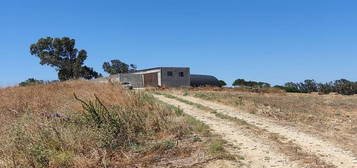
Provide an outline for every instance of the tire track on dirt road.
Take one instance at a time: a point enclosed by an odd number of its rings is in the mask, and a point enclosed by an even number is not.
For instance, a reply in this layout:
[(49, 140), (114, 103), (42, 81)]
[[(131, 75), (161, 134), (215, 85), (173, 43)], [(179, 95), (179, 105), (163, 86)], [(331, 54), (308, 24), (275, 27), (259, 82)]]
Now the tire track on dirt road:
[(323, 140), (315, 136), (306, 134), (291, 127), (279, 125), (272, 120), (260, 117), (260, 116), (249, 114), (250, 113), (241, 112), (237, 109), (229, 106), (220, 104), (215, 102), (204, 100), (197, 98), (189, 96), (183, 96), (175, 94), (175, 96), (181, 99), (205, 106), (225, 115), (231, 116), (241, 120), (243, 120), (250, 124), (265, 130), (272, 133), (276, 133), (290, 140), (301, 147), (304, 151), (308, 153), (312, 153), (317, 156), (322, 160), (335, 166), (341, 168), (357, 168), (357, 160), (353, 153), (349, 151), (342, 149), (333, 144)]
[(280, 168), (290, 168), (305, 167), (300, 165), (300, 163), (294, 161), (290, 161), (287, 156), (278, 152), (273, 148), (270, 145), (266, 144), (259, 139), (245, 134), (234, 122), (227, 121), (223, 119), (218, 118), (213, 114), (199, 109), (191, 105), (160, 95), (154, 95), (154, 97), (161, 101), (171, 105), (178, 106), (187, 114), (205, 123), (211, 128), (213, 132), (221, 136), (225, 140), (231, 144), (244, 156), (244, 160), (250, 163), (247, 164), (253, 168), (267, 168), (271, 167)]

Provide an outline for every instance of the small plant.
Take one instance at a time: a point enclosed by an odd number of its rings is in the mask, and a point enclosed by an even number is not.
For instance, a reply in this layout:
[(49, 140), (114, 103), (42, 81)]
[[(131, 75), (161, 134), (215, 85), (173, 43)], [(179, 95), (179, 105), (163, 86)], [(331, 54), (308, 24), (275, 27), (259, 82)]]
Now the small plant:
[(166, 149), (170, 149), (174, 147), (175, 145), (175, 143), (171, 141), (166, 141), (163, 143)]
[(224, 150), (223, 143), (224, 145), (223, 141), (219, 140), (216, 140), (214, 141), (210, 144), (209, 149), (210, 152), (216, 154), (214, 153), (221, 152)]
[(243, 106), (244, 105), (243, 98), (242, 97), (238, 97), (238, 99), (235, 103), (237, 104), (235, 105)]
[(182, 116), (184, 113), (182, 109), (178, 106), (178, 107), (173, 110), (175, 110), (175, 114), (178, 116)]
[(205, 136), (209, 136), (210, 134), (208, 126), (201, 122), (190, 116), (187, 117), (187, 123), (188, 121), (189, 125), (192, 125), (195, 132), (197, 132), (203, 134)]

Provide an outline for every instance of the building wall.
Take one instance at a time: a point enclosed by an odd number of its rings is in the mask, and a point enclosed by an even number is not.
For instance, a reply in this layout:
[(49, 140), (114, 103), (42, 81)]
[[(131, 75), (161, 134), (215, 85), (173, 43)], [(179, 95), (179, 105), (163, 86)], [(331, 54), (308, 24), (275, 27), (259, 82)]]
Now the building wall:
[[(155, 68), (147, 70), (144, 70), (132, 73), (123, 74), (119, 74), (118, 76), (120, 83), (128, 82), (129, 83), (135, 88), (141, 88), (145, 87), (145, 73), (146, 75), (150, 75), (154, 74), (157, 75), (157, 82), (158, 82), (156, 86), (180, 87), (190, 87), (190, 68), (162, 67), (160, 68)], [(169, 72), (173, 75), (172, 76), (168, 76), (168, 72)], [(180, 76), (180, 73), (183, 73), (183, 76)]]
[(93, 79), (90, 81), (101, 83), (107, 83), (112, 82), (114, 83), (119, 82), (118, 76), (116, 75), (111, 75), (107, 77), (102, 77), (94, 79)]
[[(190, 69), (188, 68), (161, 68), (161, 84), (162, 86), (175, 87), (189, 87), (190, 85)], [(183, 77), (179, 76), (180, 71), (181, 72), (183, 73)], [(170, 72), (172, 72), (172, 76), (168, 76), (169, 71)]]
[(130, 74), (119, 74), (119, 79), (120, 83), (125, 83), (125, 82), (129, 83), (135, 88), (143, 88), (144, 86), (143, 80), (143, 76), (140, 74), (132, 74), (128, 73)]
[[(138, 74), (142, 75), (146, 74), (157, 73), (158, 82), (158, 86), (162, 86), (161, 79), (161, 69), (159, 68), (155, 69), (153, 69), (145, 71), (141, 71), (132, 73), (133, 74)], [(144, 79), (143, 77), (143, 82), (145, 82)]]

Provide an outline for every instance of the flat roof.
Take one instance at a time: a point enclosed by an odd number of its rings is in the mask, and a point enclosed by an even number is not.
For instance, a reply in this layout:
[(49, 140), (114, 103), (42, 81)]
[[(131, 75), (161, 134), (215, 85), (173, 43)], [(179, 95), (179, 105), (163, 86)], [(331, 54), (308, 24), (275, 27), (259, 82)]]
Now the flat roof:
[(188, 67), (153, 67), (155, 68), (151, 68), (134, 71), (136, 72), (140, 72), (152, 70), (160, 69), (169, 68), (174, 68), (172, 69), (178, 68), (176, 69), (183, 68), (190, 68)]

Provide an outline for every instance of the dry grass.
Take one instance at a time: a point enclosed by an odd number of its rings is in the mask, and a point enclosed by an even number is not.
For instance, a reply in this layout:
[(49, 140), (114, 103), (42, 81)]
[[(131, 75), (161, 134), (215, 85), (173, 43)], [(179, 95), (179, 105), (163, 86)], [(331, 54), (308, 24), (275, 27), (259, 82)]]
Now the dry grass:
[(183, 92), (186, 94), (190, 94), (197, 97), (218, 102), (237, 107), (252, 114), (260, 115), (291, 124), (303, 129), (322, 136), (334, 141), (338, 144), (352, 150), (357, 154), (357, 141), (355, 137), (357, 133), (357, 96), (328, 95), (308, 94), (301, 94), (273, 92), (265, 93), (258, 93), (229, 89), (214, 90), (210, 89), (206, 90), (202, 88), (197, 90)]
[[(204, 163), (213, 157), (197, 159), (196, 155), (203, 151), (209, 139), (208, 129), (176, 109), (168, 107), (155, 101), (147, 92), (134, 92), (123, 89), (113, 84), (105, 84), (82, 81), (70, 81), (45, 85), (38, 85), (26, 87), (13, 87), (0, 89), (0, 111), (1, 115), (0, 122), (0, 167), (157, 167), (178, 166)], [(75, 99), (74, 93), (78, 96), (79, 100)]]

